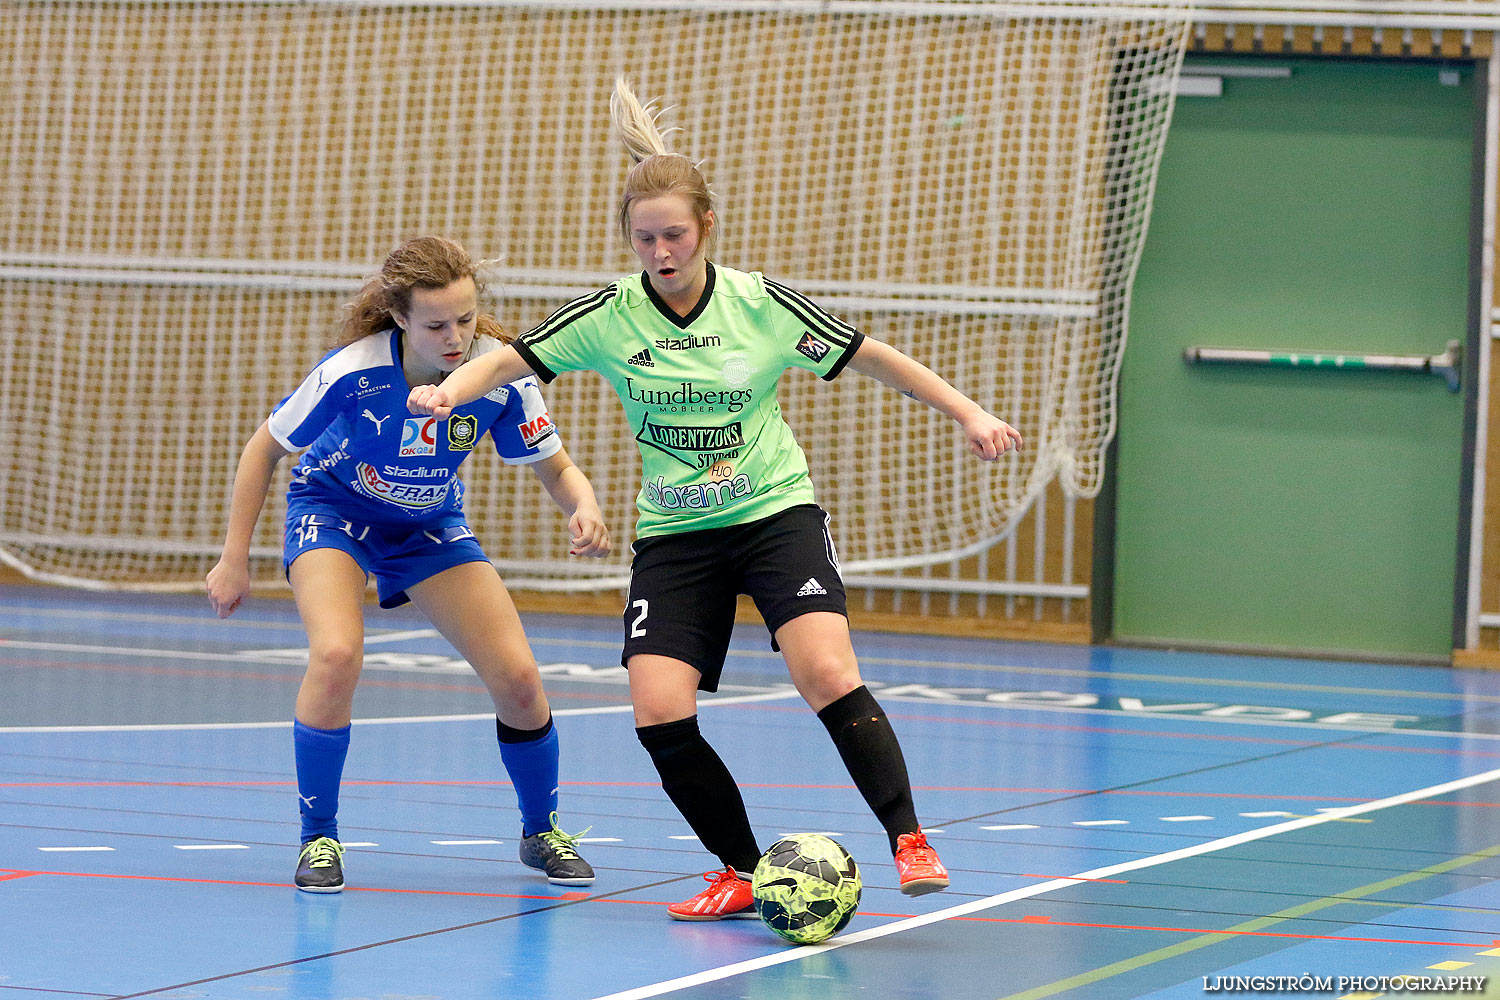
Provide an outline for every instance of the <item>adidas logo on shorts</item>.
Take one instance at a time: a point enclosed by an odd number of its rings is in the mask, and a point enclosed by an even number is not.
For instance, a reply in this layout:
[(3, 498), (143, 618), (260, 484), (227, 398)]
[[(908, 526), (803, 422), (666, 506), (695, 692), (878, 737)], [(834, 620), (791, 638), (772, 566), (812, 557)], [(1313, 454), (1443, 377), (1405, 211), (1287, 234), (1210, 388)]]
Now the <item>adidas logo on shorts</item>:
[(802, 586), (799, 590), (796, 596), (800, 597), (820, 595), (827, 595), (827, 590), (821, 586), (815, 578), (809, 578)]
[(644, 349), (627, 359), (626, 363), (632, 365), (643, 367), (654, 367), (654, 361), (648, 349)]

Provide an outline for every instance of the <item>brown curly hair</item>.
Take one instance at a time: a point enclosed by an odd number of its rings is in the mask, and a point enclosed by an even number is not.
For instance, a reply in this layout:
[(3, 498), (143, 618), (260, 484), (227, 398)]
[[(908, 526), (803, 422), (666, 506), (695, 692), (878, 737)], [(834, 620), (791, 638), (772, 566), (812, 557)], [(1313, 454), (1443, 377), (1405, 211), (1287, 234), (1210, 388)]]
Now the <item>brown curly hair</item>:
[[(443, 288), (466, 277), (474, 280), (477, 292), (482, 296), (487, 288), (481, 273), (486, 262), (475, 260), (463, 246), (452, 240), (435, 236), (421, 236), (403, 243), (387, 256), (376, 274), (366, 281), (354, 299), (345, 304), (332, 347), (341, 347), (397, 325), (393, 314), (409, 312), (413, 289), (435, 290)], [(508, 344), (514, 339), (491, 314), (481, 313), (476, 320), (476, 334), (496, 338)]]

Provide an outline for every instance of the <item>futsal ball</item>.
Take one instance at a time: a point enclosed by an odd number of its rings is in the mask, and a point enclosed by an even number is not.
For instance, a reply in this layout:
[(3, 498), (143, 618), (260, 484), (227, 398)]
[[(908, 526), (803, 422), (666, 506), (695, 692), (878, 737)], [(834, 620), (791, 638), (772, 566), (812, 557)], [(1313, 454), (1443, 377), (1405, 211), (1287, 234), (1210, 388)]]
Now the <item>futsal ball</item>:
[(752, 893), (759, 916), (770, 929), (783, 938), (797, 944), (811, 944), (825, 940), (845, 927), (854, 913), (860, 900), (862, 883), (857, 864), (840, 844), (826, 836), (811, 833), (790, 835), (774, 843), (757, 864), (752, 881)]

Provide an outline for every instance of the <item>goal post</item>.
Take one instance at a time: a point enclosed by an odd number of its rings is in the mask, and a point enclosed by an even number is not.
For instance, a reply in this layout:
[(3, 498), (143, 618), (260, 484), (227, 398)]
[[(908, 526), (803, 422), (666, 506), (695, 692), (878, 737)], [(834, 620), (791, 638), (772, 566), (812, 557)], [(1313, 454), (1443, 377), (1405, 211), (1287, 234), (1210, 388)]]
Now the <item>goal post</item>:
[[(950, 560), (994, 545), (1054, 480), (1071, 496), (1095, 495), (1115, 417), (1115, 382), (1126, 333), (1127, 302), (1188, 32), (1187, 3), (772, 0), (369, 2), (242, 0), (0, 0), (0, 331), (0, 406), (10, 433), (0, 471), (0, 561), (34, 578), (91, 587), (193, 589), (218, 555), (241, 445), (326, 349), (340, 305), (393, 245), (424, 232), (455, 237), (480, 256), (501, 257), (494, 308), (508, 329), (525, 330), (563, 302), (633, 269), (612, 221), (626, 162), (609, 131), (608, 94), (617, 73), (666, 103), (677, 149), (699, 161), (719, 200), (724, 264), (766, 272), (863, 330), (914, 355), (1024, 433), (1027, 448), (994, 464), (974, 460), (951, 422), (863, 377), (822, 382), (793, 372), (782, 381), (782, 406), (809, 458), (819, 501), (831, 511), (846, 570), (889, 570)], [(550, 589), (604, 589), (623, 582), (640, 468), (633, 435), (602, 378), (572, 374), (545, 390), (568, 450), (593, 481), (619, 545), (606, 561), (568, 559), (565, 525), (533, 477), (478, 449), (464, 469), (470, 523), (512, 583)], [(278, 583), (284, 468), (255, 535), (257, 581)]]

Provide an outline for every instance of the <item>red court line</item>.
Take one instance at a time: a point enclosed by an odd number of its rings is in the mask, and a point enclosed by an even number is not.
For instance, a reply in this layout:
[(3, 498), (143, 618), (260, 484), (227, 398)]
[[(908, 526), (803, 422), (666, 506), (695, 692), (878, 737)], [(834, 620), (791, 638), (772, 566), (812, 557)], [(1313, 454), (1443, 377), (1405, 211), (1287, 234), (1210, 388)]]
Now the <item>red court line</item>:
[[(1261, 792), (1205, 792), (985, 786), (939, 786), (913, 785), (915, 791), (930, 791), (1064, 795), (1113, 795), (1142, 797), (1239, 799), (1260, 802), (1331, 802), (1362, 803), (1369, 799), (1357, 797), (1290, 795)], [(295, 787), (293, 780), (241, 781), (123, 781), (20, 782), (0, 782), (0, 788), (118, 788), (141, 787), (183, 788)], [(509, 787), (511, 783), (505, 780), (365, 780), (344, 780), (344, 787)], [(843, 790), (854, 788), (848, 784), (765, 783), (740, 783), (741, 788), (799, 790)], [(659, 782), (622, 782), (567, 781), (560, 783), (566, 787), (631, 788), (658, 788)], [(1500, 808), (1500, 802), (1469, 802), (1430, 800), (1418, 800), (1405, 804), (1450, 807)]]
[[(83, 670), (126, 674), (240, 680), (266, 681), (287, 684), (301, 684), (303, 677), (304, 666), (288, 663), (293, 672), (276, 674), (205, 668), (197, 668), (34, 660), (19, 662), (19, 667), (64, 670)], [(486, 690), (476, 677), (473, 683), (447, 683), (431, 681), (412, 681), (378, 678), (361, 674), (359, 685), (394, 689), (485, 694)], [(548, 697), (557, 700), (600, 700), (598, 693), (556, 692), (548, 690)]]
[[(1213, 935), (1279, 938), (1285, 939), (1471, 948), (1486, 946), (1486, 942), (1458, 942), (1341, 935), (1325, 935), (1224, 929), (1061, 921), (1042, 915), (1028, 915), (1016, 918), (961, 916), (950, 918), (956, 921), (1178, 933), (1199, 936)], [(571, 891), (560, 896), (444, 890), (365, 887), (345, 887), (346, 892), (384, 893), (552, 901), (587, 901), (664, 907), (669, 904), (662, 901), (604, 897), (590, 900), (586, 894)], [(292, 889), (286, 882), (256, 882), (161, 876), (75, 872), (0, 870), (0, 880), (38, 875), (274, 888)], [(886, 913), (861, 910), (860, 915), (896, 919), (911, 919), (915, 914)], [(1490, 940), (1487, 945), (1500, 946), (1500, 938)]]
[[(1154, 739), (1170, 739), (1283, 746), (1318, 746), (1327, 740), (1297, 740), (1200, 733), (1172, 733), (1110, 727), (1013, 721), (1001, 719), (979, 719), (894, 712), (887, 712), (888, 718), (910, 721), (934, 722), (949, 725), (1139, 736), (1148, 736)], [(1359, 744), (1351, 744), (1337, 749), (1348, 750), (1452, 756), (1457, 755), (1500, 758), (1500, 751), (1483, 751), (1447, 748), (1412, 747), (1393, 747)], [(769, 712), (798, 712), (796, 707), (757, 704), (742, 705), (744, 711)], [(1389, 735), (1402, 735), (1402, 729), (1392, 729), (1388, 731), (1348, 730), (1350, 736)], [(1167, 716), (1140, 714), (1141, 721), (1167, 721)], [(1133, 713), (1121, 711), (1113, 714), (1136, 717)], [(1199, 718), (1191, 715), (1181, 715), (1183, 719)], [(954, 704), (975, 704), (971, 702), (957, 702)]]
[[(1354, 942), (1366, 945), (1419, 945), (1437, 948), (1485, 948), (1486, 942), (1428, 942), (1400, 937), (1358, 937), (1347, 934), (1294, 934), (1289, 931), (1240, 931), (1198, 927), (1156, 927), (1150, 924), (1093, 924), (1081, 921), (1056, 921), (1049, 916), (1028, 915), (1013, 919), (1000, 916), (958, 916), (950, 919), (978, 924), (1045, 924), (1051, 927), (1076, 927), (1110, 931), (1154, 931), (1158, 933), (1203, 935), (1216, 934), (1232, 937), (1278, 937), (1309, 942)], [(60, 876), (72, 879), (121, 879), (139, 882), (179, 882), (216, 886), (253, 886), (266, 889), (292, 889), (284, 882), (236, 882), (224, 879), (185, 879), (179, 876), (129, 876), (91, 871), (25, 871), (0, 869), (0, 882), (32, 876)], [(344, 892), (391, 892), (403, 895), (439, 895), (443, 897), (469, 897), (484, 900), (538, 900), (548, 902), (590, 900), (584, 892), (566, 892), (560, 895), (537, 895), (518, 892), (459, 892), (452, 889), (403, 889), (345, 886)], [(660, 900), (627, 900), (617, 897), (599, 897), (591, 903), (624, 903), (633, 906), (668, 906)], [(916, 913), (878, 913), (871, 910), (859, 910), (862, 916), (877, 916), (904, 922)], [(1119, 882), (1115, 879), (1080, 879), (1076, 882)], [(1037, 879), (1054, 879), (1068, 876), (1028, 876)], [(1500, 946), (1500, 939), (1493, 939), (1487, 945)]]
[[(88, 872), (36, 871), (21, 871), (0, 869), (0, 880), (30, 876), (49, 876), (144, 881), (294, 889), (288, 882), (267, 882), (194, 878), (167, 876)], [(553, 901), (571, 901), (587, 897), (575, 892), (558, 895), (545, 895), (506, 893), (490, 893), (466, 891), (366, 887), (345, 886), (344, 892), (388, 893)]]

